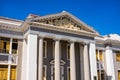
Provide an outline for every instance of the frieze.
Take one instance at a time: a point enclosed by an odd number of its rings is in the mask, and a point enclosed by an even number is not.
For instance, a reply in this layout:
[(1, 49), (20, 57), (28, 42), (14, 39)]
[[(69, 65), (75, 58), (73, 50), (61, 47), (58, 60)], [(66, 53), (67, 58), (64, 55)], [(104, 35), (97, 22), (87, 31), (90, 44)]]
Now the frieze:
[(48, 19), (47, 17), (47, 19), (35, 20), (31, 21), (31, 22), (35, 22), (40, 23), (47, 24), (59, 27), (62, 27), (68, 29), (79, 31), (81, 30), (93, 33), (95, 33), (85, 28), (83, 28), (85, 27), (81, 25), (83, 24), (79, 25), (71, 19), (70, 19), (66, 17), (61, 16), (63, 17), (52, 18)]

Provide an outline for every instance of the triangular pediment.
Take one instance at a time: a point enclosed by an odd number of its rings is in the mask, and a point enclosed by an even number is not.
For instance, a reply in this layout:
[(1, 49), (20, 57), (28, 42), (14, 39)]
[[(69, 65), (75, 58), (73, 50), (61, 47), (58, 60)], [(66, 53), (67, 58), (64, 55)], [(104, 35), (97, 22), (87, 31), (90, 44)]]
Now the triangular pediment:
[(80, 31), (80, 30), (92, 33), (98, 34), (95, 30), (84, 23), (74, 16), (67, 12), (61, 12), (63, 13), (54, 14), (50, 15), (42, 16), (37, 17), (31, 20), (31, 22), (36, 22), (40, 23), (47, 24), (59, 27), (63, 27), (64, 28), (73, 30)]

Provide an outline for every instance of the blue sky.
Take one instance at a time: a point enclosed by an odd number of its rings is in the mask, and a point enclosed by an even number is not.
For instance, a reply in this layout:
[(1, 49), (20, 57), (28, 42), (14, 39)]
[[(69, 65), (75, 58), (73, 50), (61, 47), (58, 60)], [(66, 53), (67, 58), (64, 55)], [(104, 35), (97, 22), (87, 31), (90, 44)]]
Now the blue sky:
[(104, 35), (112, 33), (116, 33), (120, 35), (120, 0), (0, 0), (0, 16), (2, 16), (12, 18), (23, 20), (25, 20), (25, 19), (30, 13), (40, 15), (42, 16), (43, 15), (58, 13), (63, 11), (64, 10), (69, 12), (80, 19), (81, 20), (87, 24), (91, 26), (102, 35)]

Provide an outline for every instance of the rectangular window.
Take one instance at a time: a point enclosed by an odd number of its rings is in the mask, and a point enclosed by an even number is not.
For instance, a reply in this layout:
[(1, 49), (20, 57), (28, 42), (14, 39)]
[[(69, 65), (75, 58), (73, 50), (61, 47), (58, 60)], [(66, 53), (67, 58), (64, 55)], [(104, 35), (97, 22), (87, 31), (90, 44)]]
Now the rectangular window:
[(67, 80), (71, 80), (70, 77), (70, 68), (68, 66), (67, 76), (68, 74), (67, 79)]
[(120, 80), (120, 70), (118, 70), (118, 80)]
[(47, 80), (46, 77), (46, 73), (47, 69), (46, 71), (46, 66), (43, 66), (43, 76), (42, 80)]
[(96, 53), (96, 57), (97, 61), (103, 61), (103, 51), (102, 50), (98, 50), (97, 48)]
[(46, 58), (47, 58), (47, 41), (44, 41), (43, 44), (43, 57)]
[(11, 66), (10, 75), (10, 80), (16, 80), (16, 66)]
[(116, 61), (119, 62), (120, 62), (120, 51), (116, 51)]
[(0, 37), (0, 53), (9, 53), (10, 47), (10, 38)]
[(104, 70), (101, 70), (101, 80), (105, 80), (104, 75)]
[(0, 80), (7, 80), (8, 76), (8, 66), (6, 65), (0, 65)]
[(13, 39), (12, 46), (12, 54), (17, 54), (18, 46), (18, 40), (17, 39)]
[(99, 53), (100, 61), (103, 61), (103, 54), (102, 50), (99, 50)]
[(99, 59), (98, 56), (99, 58), (98, 54), (98, 50), (96, 50), (96, 58), (98, 62)]
[(67, 58), (69, 61), (70, 57), (70, 46), (71, 45), (67, 44)]
[(100, 71), (98, 69), (97, 72), (98, 80), (100, 80)]
[(98, 80), (105, 80), (104, 74), (104, 70), (97, 70)]

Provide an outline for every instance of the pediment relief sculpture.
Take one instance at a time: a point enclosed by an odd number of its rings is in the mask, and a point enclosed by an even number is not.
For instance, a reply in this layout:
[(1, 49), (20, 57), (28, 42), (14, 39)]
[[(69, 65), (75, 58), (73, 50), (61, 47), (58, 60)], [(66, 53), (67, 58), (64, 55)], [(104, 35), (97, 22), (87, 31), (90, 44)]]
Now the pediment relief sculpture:
[(68, 29), (76, 31), (88, 32), (91, 33), (98, 34), (98, 32), (97, 32), (92, 28), (87, 25), (76, 17), (71, 14), (67, 12), (61, 12), (63, 13), (54, 14), (43, 16), (36, 17), (31, 19), (30, 22), (34, 22), (46, 24), (51, 25), (57, 27), (61, 27), (65, 29)]
[(84, 28), (83, 26), (79, 25), (70, 19), (66, 17), (61, 17), (59, 18), (55, 19), (57, 18), (53, 19), (46, 19), (42, 20), (44, 19), (40, 20), (34, 20), (34, 22), (37, 22), (47, 24), (56, 26), (65, 28), (79, 31), (80, 30), (87, 31), (88, 32), (92, 32), (89, 30)]

